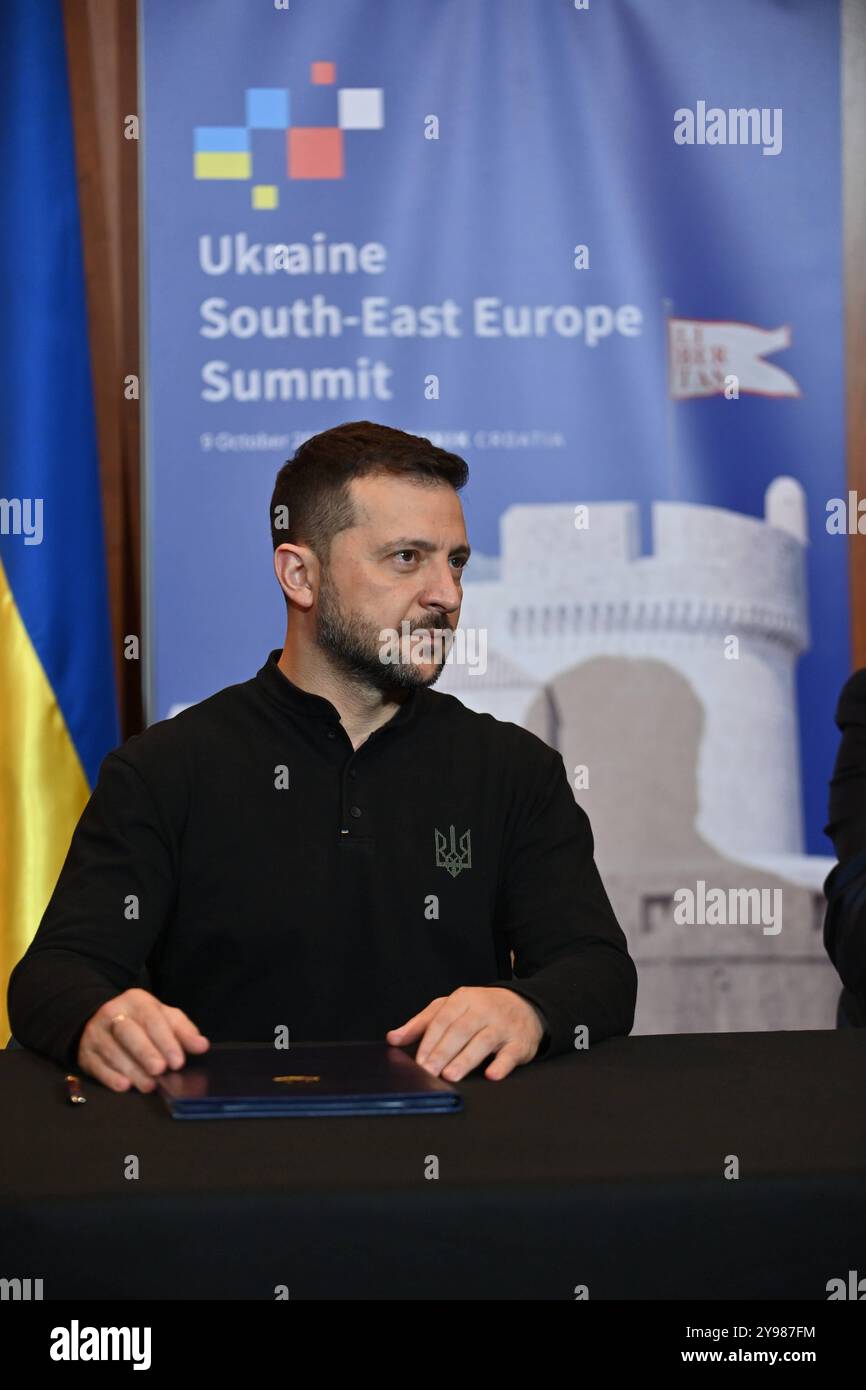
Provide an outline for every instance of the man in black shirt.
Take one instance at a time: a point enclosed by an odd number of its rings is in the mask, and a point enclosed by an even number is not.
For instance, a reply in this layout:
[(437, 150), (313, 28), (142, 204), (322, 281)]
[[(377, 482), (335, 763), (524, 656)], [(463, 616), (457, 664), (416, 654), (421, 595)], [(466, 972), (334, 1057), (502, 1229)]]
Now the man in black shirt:
[(532, 734), (431, 690), (444, 665), (462, 603), (461, 577), (470, 552), (458, 493), (469, 473), (463, 460), (414, 435), (357, 421), (310, 438), (279, 472), (270, 507), (275, 570), (287, 603), (287, 636), (254, 677), (152, 726), (106, 757), (37, 934), (9, 980), (9, 1013), (15, 1039), (118, 1090), (153, 1090), (157, 1074), (220, 1041), (383, 1040), (400, 1047), (418, 1043), (416, 1058), (432, 1073), (456, 1081), (489, 1058), (485, 1076), (500, 1080), (518, 1065), (632, 1029), (637, 973), (595, 865), (590, 821), (573, 796), (560, 755)]

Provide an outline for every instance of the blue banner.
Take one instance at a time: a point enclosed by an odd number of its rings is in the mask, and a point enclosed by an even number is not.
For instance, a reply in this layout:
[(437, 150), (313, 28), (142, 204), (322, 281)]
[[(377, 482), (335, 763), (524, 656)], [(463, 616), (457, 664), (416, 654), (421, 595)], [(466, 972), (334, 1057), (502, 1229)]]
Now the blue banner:
[(551, 738), (571, 719), (566, 766), (593, 762), (566, 681), (592, 661), (616, 661), (624, 685), (645, 689), (663, 717), (667, 674), (700, 723), (687, 779), (701, 836), (722, 852), (750, 857), (830, 853), (822, 828), (835, 746), (834, 703), (850, 667), (846, 539), (826, 527), (830, 499), (846, 497), (844, 454), (838, 4), (764, 0), (615, 0), (351, 0), (263, 2), (142, 0), (150, 716), (157, 719), (255, 671), (283, 635), (284, 606), (270, 566), (268, 502), (276, 470), (305, 437), (346, 420), (371, 419), (427, 436), (467, 458), (472, 476), (464, 497), (472, 545), (463, 617), (489, 633), (488, 669), (439, 686)]

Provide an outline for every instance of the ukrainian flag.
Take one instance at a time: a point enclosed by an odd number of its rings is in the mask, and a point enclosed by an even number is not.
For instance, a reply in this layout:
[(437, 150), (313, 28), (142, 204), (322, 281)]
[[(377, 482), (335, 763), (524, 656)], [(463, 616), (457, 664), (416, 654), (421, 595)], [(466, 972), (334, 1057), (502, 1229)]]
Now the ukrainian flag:
[(194, 133), (194, 175), (196, 179), (250, 179), (252, 172), (249, 130), (243, 127), (196, 127)]
[(101, 761), (119, 739), (109, 626), (100, 491), (66, 53), (60, 0), (4, 0), (0, 7), (0, 160), (4, 210), (0, 223), (0, 1014), (1, 1046), (9, 1032), (5, 1005), (8, 976), (37, 928)]

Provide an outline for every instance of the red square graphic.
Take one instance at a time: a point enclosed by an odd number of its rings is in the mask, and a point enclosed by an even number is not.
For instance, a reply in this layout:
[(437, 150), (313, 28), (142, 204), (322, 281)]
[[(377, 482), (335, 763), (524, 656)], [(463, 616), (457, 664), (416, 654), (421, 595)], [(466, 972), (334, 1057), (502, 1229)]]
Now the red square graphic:
[(342, 178), (344, 174), (343, 131), (338, 127), (290, 127), (287, 133), (288, 141), (288, 173), (290, 178), (307, 179), (331, 179)]
[(335, 63), (332, 61), (315, 61), (311, 63), (311, 72), (310, 79), (312, 84), (333, 84), (336, 79)]

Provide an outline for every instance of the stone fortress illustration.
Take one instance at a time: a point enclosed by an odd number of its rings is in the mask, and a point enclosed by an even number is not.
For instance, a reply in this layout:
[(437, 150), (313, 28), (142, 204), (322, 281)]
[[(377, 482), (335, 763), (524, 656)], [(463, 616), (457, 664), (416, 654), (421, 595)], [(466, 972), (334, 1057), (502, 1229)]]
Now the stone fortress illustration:
[[(630, 502), (515, 505), (502, 514), (500, 559), (481, 557), (481, 579), (467, 572), (460, 628), (486, 632), (486, 670), (450, 660), (435, 687), (476, 708), (530, 729), (560, 751), (577, 799), (591, 819), (599, 868), (640, 973), (636, 1032), (833, 1028), (840, 984), (823, 950), (821, 885), (834, 859), (803, 855), (796, 661), (809, 644), (805, 550), (808, 543), (805, 497), (797, 480), (778, 476), (766, 491), (763, 519), (709, 506), (670, 501), (652, 504), (652, 552), (641, 553), (639, 504)], [(684, 925), (675, 920), (675, 892), (708, 890), (781, 890), (782, 929), (769, 935), (757, 919)]]

